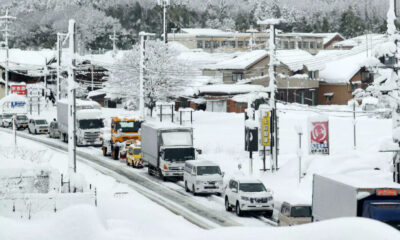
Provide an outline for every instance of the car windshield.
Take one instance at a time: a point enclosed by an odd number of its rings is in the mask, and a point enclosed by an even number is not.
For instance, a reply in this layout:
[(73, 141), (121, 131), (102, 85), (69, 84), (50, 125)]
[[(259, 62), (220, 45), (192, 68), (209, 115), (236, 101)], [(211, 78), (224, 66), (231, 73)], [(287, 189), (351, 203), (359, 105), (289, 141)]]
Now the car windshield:
[(312, 213), (311, 211), (311, 207), (309, 206), (296, 206), (291, 208), (291, 217), (311, 217)]
[(134, 149), (133, 152), (135, 155), (141, 154), (141, 149)]
[(122, 132), (138, 132), (141, 126), (141, 122), (139, 121), (120, 121), (122, 122), (117, 122), (117, 130), (121, 129)]
[(10, 114), (5, 114), (4, 116), (3, 114), (3, 118), (7, 119), (12, 118), (12, 115)]
[(193, 160), (195, 155), (194, 150), (194, 148), (169, 148), (164, 150), (164, 160), (166, 161), (179, 162), (183, 162), (187, 160)]
[(47, 121), (45, 120), (35, 120), (35, 123), (38, 125), (47, 125)]
[(19, 116), (17, 116), (17, 120), (28, 120), (27, 116), (23, 115)]
[(217, 166), (198, 166), (197, 169), (197, 175), (204, 175), (213, 174), (217, 174), (221, 175), (221, 172), (219, 167)]
[(101, 119), (90, 119), (86, 120), (80, 120), (79, 123), (79, 128), (82, 129), (94, 129), (103, 128), (104, 126), (103, 120)]
[(261, 183), (240, 183), (240, 191), (247, 192), (261, 192), (266, 191), (266, 190), (265, 186)]

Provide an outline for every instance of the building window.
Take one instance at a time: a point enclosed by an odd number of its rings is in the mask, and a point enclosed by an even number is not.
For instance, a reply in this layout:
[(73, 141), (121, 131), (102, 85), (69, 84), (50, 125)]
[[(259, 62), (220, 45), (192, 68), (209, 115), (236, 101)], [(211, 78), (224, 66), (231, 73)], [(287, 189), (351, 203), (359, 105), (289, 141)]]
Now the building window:
[(322, 46), (321, 42), (317, 42), (317, 47), (318, 49), (322, 49)]
[(279, 99), (281, 100), (285, 100), (285, 93), (282, 91), (280, 91), (279, 94)]
[(304, 49), (308, 49), (309, 45), (308, 47), (308, 42), (303, 41), (305, 42), (303, 42), (303, 47)]
[(214, 41), (213, 44), (213, 48), (216, 48), (214, 49), (219, 48), (219, 41)]
[(221, 44), (221, 46), (225, 47), (225, 45), (226, 47), (228, 43), (227, 42), (227, 41), (222, 41)]
[(209, 41), (205, 41), (205, 48), (208, 49), (211, 47), (211, 42)]
[(292, 41), (290, 43), (290, 47), (289, 45), (290, 49), (294, 49), (295, 47), (295, 43), (296, 42)]
[(236, 46), (236, 42), (234, 41), (230, 41), (230, 46), (233, 48), (237, 47)]
[(316, 71), (309, 71), (309, 78), (312, 79), (316, 79), (317, 78), (316, 75)]
[(311, 91), (311, 101), (312, 101), (311, 105), (314, 105), (312, 106), (316, 105), (316, 100), (315, 93), (316, 95), (315, 91)]
[(249, 41), (245, 41), (245, 46), (249, 46)]
[(300, 40), (298, 43), (297, 41), (298, 47), (300, 50), (302, 47), (302, 42)]
[(244, 43), (243, 41), (238, 41), (238, 47), (243, 47)]
[(243, 79), (243, 73), (232, 73), (232, 81), (235, 82), (236, 82)]
[(300, 103), (303, 104), (305, 103), (305, 95), (304, 91), (301, 91), (300, 96)]
[(289, 47), (289, 42), (288, 41), (284, 41), (284, 49), (288, 49)]
[(315, 47), (315, 43), (314, 42), (310, 42), (310, 49), (314, 49)]
[(353, 92), (358, 88), (358, 84), (351, 84), (352, 92)]
[(198, 48), (202, 49), (203, 47), (203, 41), (202, 40), (198, 40), (197, 43), (197, 48)]

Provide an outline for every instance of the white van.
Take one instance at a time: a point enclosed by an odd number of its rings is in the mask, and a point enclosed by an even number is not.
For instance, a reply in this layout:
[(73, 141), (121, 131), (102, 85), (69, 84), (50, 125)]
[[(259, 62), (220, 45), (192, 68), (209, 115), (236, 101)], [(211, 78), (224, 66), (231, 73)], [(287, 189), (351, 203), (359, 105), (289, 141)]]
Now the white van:
[(223, 191), (223, 174), (220, 169), (218, 165), (210, 161), (198, 160), (189, 160), (185, 162), (184, 174), (183, 178), (185, 186), (185, 190), (188, 192), (191, 191), (195, 195), (200, 193), (207, 194), (216, 194), (220, 196)]

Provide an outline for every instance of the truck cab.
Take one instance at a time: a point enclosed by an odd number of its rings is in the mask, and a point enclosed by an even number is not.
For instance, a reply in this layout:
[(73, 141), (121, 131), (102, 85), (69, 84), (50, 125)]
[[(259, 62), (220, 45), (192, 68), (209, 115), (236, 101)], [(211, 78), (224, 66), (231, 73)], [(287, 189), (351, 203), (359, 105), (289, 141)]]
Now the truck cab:
[[(136, 140), (140, 141), (141, 139), (139, 131), (141, 127), (142, 121), (141, 119), (137, 118), (113, 117), (111, 123), (111, 133), (110, 148), (111, 154), (113, 159), (118, 160), (119, 158), (119, 153), (122, 143), (129, 140)], [(103, 152), (108, 152), (107, 146), (103, 146)]]

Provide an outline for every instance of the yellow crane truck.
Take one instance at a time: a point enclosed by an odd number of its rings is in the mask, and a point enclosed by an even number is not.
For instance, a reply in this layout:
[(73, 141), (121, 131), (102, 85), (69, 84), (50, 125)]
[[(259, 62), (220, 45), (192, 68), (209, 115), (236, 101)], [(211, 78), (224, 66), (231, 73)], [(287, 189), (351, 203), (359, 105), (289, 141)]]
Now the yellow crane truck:
[(120, 156), (120, 149), (126, 141), (132, 140), (141, 141), (140, 133), (139, 132), (141, 125), (143, 121), (137, 118), (117, 117), (113, 117), (111, 120), (111, 127), (109, 139), (103, 139), (103, 145), (102, 149), (105, 156), (110, 154), (114, 160), (118, 160)]

